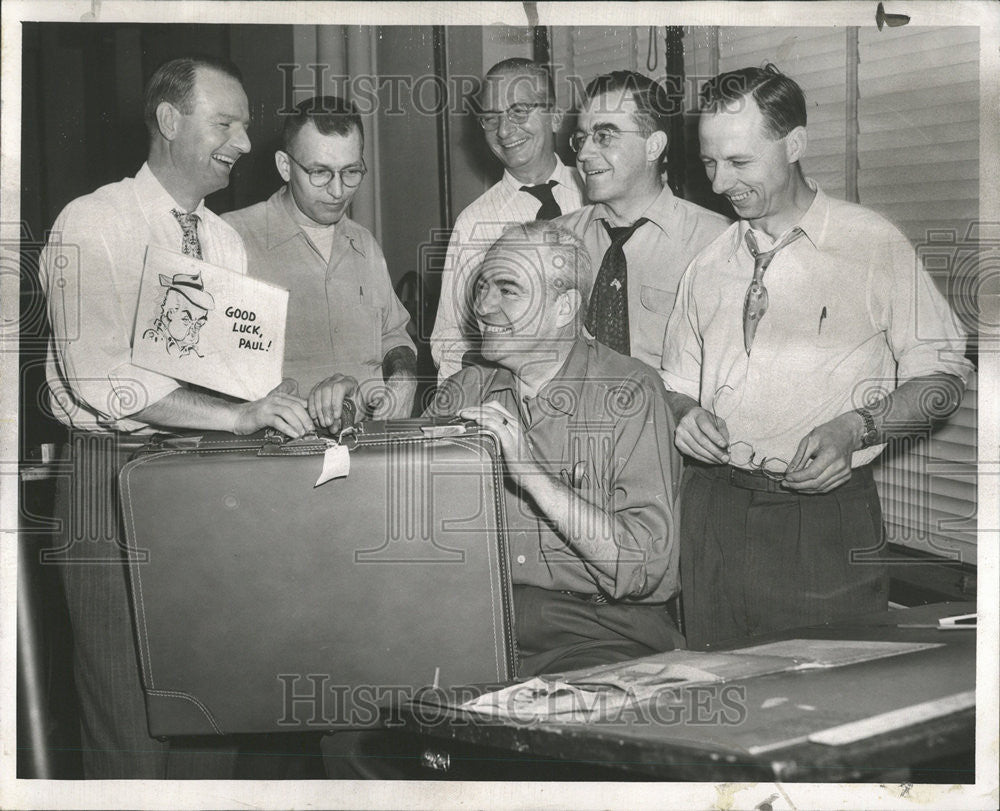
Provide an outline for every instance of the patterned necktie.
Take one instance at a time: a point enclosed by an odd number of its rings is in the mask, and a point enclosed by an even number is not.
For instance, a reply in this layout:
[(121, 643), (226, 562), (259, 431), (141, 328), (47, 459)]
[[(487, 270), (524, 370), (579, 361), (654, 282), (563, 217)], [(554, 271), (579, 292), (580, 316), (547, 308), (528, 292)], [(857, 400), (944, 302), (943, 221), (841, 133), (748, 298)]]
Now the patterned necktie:
[(777, 252), (805, 234), (803, 230), (797, 227), (769, 251), (760, 251), (755, 238), (750, 230), (746, 231), (745, 240), (749, 250), (755, 260), (754, 275), (746, 293), (743, 311), (743, 326), (745, 349), (749, 356), (757, 326), (768, 308), (768, 294), (763, 282), (763, 275)]
[(554, 180), (549, 180), (548, 182), (532, 186), (523, 186), (519, 189), (530, 194), (540, 201), (541, 205), (536, 214), (535, 220), (550, 220), (562, 214), (561, 208), (553, 196), (552, 187), (558, 182)]
[(641, 218), (630, 226), (612, 228), (606, 220), (601, 220), (611, 239), (611, 243), (604, 256), (594, 284), (587, 315), (586, 327), (596, 340), (625, 355), (630, 354), (627, 282), (627, 261), (622, 247), (637, 229), (649, 220)]
[(190, 213), (186, 214), (176, 209), (172, 209), (171, 212), (179, 224), (182, 229), (183, 234), (182, 241), (182, 251), (184, 255), (191, 256), (198, 259), (203, 259), (202, 249), (198, 235), (197, 228), (199, 217), (196, 213)]

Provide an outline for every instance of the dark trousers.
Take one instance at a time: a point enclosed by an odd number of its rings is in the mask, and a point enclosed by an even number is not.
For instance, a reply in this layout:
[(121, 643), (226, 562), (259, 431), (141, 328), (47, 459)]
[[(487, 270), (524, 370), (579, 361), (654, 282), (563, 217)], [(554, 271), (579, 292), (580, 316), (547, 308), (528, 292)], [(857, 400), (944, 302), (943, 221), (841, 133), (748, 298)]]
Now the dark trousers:
[(800, 495), (782, 488), (762, 475), (736, 471), (729, 467), (688, 464), (681, 495), (681, 585), (686, 638), (691, 648), (795, 627), (824, 623), (852, 615), (886, 609), (888, 592), (886, 564), (872, 561), (871, 551), (882, 544), (882, 522), (880, 505), (870, 466), (856, 469), (847, 483), (826, 494)]
[(615, 663), (685, 646), (684, 639), (676, 629), (664, 605), (591, 602), (570, 594), (524, 585), (514, 585), (513, 590), (516, 637), (519, 655), (518, 676), (523, 677)]
[(80, 705), (82, 753), (84, 776), (91, 779), (226, 778), (233, 774), (237, 749), (230, 740), (206, 738), (172, 745), (149, 737), (128, 585), (127, 559), (142, 551), (128, 548), (119, 518), (117, 472), (139, 443), (109, 434), (76, 434), (62, 456), (65, 474), (57, 482), (55, 516), (60, 526), (56, 545), (42, 552), (42, 563), (59, 566), (73, 635), (73, 674)]

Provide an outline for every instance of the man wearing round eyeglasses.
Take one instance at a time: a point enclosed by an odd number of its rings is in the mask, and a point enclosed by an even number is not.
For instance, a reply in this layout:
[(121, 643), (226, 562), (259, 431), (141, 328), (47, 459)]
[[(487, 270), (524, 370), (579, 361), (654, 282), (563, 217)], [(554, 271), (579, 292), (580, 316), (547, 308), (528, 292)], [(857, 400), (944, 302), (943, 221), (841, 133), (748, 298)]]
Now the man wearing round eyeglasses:
[(577, 154), (577, 168), (585, 183), (590, 204), (558, 221), (582, 237), (598, 270), (585, 317), (586, 328), (598, 341), (656, 367), (660, 361), (663, 334), (682, 272), (694, 256), (728, 226), (728, 219), (677, 197), (662, 180), (667, 150), (670, 101), (663, 86), (643, 75), (629, 71), (617, 71), (597, 77), (587, 86), (570, 145)]
[(371, 233), (345, 214), (366, 173), (362, 120), (350, 104), (337, 97), (320, 96), (301, 102), (283, 124), (283, 147), (275, 153), (276, 167), (285, 184), (266, 201), (224, 216), (242, 236), (248, 252), (249, 274), (289, 290), (283, 375), (297, 381), (315, 425), (337, 431), (344, 397), (355, 396), (374, 419), (409, 417), (416, 388), (414, 346), (406, 331), (409, 315), (394, 293), (383, 254)]
[(524, 58), (510, 58), (495, 65), (487, 72), (478, 105), (478, 118), (488, 147), (505, 168), (502, 179), (464, 209), (455, 222), (441, 276), (441, 293), (430, 347), (442, 382), (475, 358), (479, 337), (471, 305), (470, 281), (486, 251), (509, 224), (552, 218), (579, 208), (583, 202), (582, 184), (577, 174), (563, 164), (555, 152), (555, 134), (562, 123), (562, 114), (553, 108), (555, 93), (550, 76), (543, 66)]

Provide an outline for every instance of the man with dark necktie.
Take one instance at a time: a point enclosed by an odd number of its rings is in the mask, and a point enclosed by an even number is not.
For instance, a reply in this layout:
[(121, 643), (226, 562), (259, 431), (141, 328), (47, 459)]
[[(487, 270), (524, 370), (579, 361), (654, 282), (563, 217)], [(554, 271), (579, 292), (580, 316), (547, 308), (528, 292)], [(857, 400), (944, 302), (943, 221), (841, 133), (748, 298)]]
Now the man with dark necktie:
[(478, 104), (478, 118), (488, 146), (505, 167), (502, 179), (464, 209), (454, 225), (441, 278), (441, 293), (430, 347), (442, 381), (461, 369), (465, 358), (473, 359), (479, 338), (472, 311), (469, 283), (485, 253), (508, 225), (536, 220), (548, 220), (579, 208), (583, 203), (582, 184), (577, 173), (564, 165), (554, 151), (555, 135), (562, 121), (562, 114), (554, 109), (555, 95), (550, 76), (544, 67), (527, 59), (511, 58), (496, 64), (487, 72)]
[(875, 212), (825, 195), (800, 166), (807, 147), (806, 104), (801, 88), (772, 65), (723, 73), (705, 84), (699, 132), (701, 156), (714, 191), (727, 197), (740, 219), (695, 259), (682, 279), (664, 340), (661, 374), (678, 423), (675, 444), (689, 459), (682, 489), (681, 573), (686, 634), (692, 648), (887, 608), (887, 569), (868, 553), (882, 545), (881, 509), (871, 467), (888, 437), (924, 432), (959, 406), (970, 364), (964, 358), (965, 336), (902, 232)]
[(248, 103), (238, 70), (229, 61), (183, 58), (164, 63), (151, 77), (145, 92), (145, 118), (150, 140), (148, 159), (137, 174), (70, 202), (56, 220), (41, 260), (40, 279), (45, 290), (52, 333), (46, 368), (53, 414), (71, 430), (63, 460), (73, 474), (58, 481), (55, 513), (61, 524), (60, 549), (52, 550), (51, 561), (60, 566), (73, 635), (74, 680), (80, 707), (84, 777), (101, 779), (230, 776), (234, 751), (228, 742), (218, 758), (211, 757), (212, 742), (202, 741), (192, 751), (149, 738), (126, 582), (125, 556), (139, 552), (126, 547), (118, 513), (117, 472), (132, 450), (164, 427), (218, 430), (247, 434), (268, 426), (297, 437), (312, 428), (305, 401), (281, 388), (255, 402), (235, 402), (188, 388), (176, 380), (131, 365), (130, 340), (147, 245), (156, 245), (245, 274), (246, 254), (238, 234), (204, 205), (204, 196), (227, 186), (233, 166), (250, 148)]
[(587, 86), (570, 145), (577, 154), (577, 168), (585, 182), (590, 205), (557, 220), (582, 237), (598, 270), (585, 318), (587, 331), (603, 344), (655, 366), (659, 363), (663, 334), (681, 275), (692, 258), (727, 227), (728, 219), (676, 197), (663, 181), (670, 101), (663, 86), (643, 75), (628, 71), (618, 71), (597, 77)]

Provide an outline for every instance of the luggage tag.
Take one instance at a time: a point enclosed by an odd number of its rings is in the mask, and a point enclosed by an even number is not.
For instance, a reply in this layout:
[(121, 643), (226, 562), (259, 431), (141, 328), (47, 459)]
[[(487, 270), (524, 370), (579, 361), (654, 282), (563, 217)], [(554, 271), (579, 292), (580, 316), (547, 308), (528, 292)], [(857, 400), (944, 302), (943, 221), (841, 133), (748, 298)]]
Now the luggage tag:
[(328, 446), (324, 452), (322, 470), (314, 486), (317, 487), (335, 478), (348, 477), (350, 470), (350, 454), (346, 445), (337, 444)]
[[(324, 453), (322, 470), (314, 486), (318, 487), (334, 478), (343, 478), (348, 476), (350, 471), (350, 450), (357, 445), (356, 437), (357, 429), (355, 424), (356, 408), (353, 402), (348, 398), (343, 401), (342, 408), (342, 422), (343, 426), (336, 439), (336, 444), (329, 444)], [(350, 442), (351, 437), (354, 441)]]

